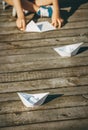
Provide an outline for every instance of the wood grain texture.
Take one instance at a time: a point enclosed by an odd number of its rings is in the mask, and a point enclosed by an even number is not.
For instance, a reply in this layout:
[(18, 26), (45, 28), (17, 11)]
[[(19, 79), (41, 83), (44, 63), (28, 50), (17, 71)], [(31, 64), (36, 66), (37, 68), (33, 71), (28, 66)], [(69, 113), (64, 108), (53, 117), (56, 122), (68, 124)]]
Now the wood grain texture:
[[(11, 12), (12, 14), (12, 7), (6, 8), (6, 10), (2, 10), (1, 0), (0, 3), (0, 130), (88, 130), (88, 1), (86, 0), (60, 0), (60, 9), (61, 15), (65, 21), (65, 25), (61, 29), (57, 29), (53, 31), (41, 33), (28, 33), (19, 31), (16, 26), (16, 18), (12, 17)], [(43, 105), (31, 108), (25, 107), (17, 94), (17, 92), (35, 93), (50, 92), (50, 93)], [(64, 45), (68, 45), (80, 42), (85, 43), (81, 47), (79, 51), (75, 56), (68, 58), (63, 58), (58, 54), (54, 51), (54, 47), (59, 47)], [(27, 22), (34, 18), (37, 22), (42, 21), (47, 21), (51, 22), (51, 18), (38, 18), (32, 13), (26, 16)]]

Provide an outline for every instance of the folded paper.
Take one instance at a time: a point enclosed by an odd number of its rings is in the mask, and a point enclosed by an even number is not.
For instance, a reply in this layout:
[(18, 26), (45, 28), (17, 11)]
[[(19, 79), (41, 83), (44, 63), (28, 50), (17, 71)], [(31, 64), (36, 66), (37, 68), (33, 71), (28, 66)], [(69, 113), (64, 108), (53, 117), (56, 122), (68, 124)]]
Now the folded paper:
[(60, 47), (54, 48), (54, 49), (57, 53), (63, 57), (70, 57), (76, 55), (80, 47), (83, 43), (82, 41), (81, 43), (71, 44), (73, 45), (68, 45)]
[(31, 107), (35, 106), (42, 105), (49, 94), (49, 92), (45, 93), (32, 94), (22, 93), (21, 92), (16, 94), (20, 95), (19, 96), (21, 100), (26, 107)]
[(29, 32), (44, 32), (52, 30), (53, 30), (57, 29), (53, 26), (47, 21), (35, 23), (32, 19), (28, 24), (27, 23), (26, 30), (24, 31)]

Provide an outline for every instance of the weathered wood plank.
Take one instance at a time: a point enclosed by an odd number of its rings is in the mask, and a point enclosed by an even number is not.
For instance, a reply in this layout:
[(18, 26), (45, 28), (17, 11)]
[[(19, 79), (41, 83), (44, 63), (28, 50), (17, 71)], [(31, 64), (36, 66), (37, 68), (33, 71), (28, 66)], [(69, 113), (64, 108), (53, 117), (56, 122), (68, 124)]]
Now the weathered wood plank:
[(1, 10), (0, 13), (0, 17), (3, 17), (12, 15), (12, 9), (7, 9), (5, 10)]
[(84, 45), (87, 46), (88, 41), (88, 37), (86, 36), (77, 36), (79, 37), (73, 36), (75, 37), (64, 37), (60, 38), (62, 37), (56, 38), (49, 39), (51, 38), (45, 39), (33, 40), (33, 39), (29, 41), (29, 40), (24, 41), (26, 42), (22, 41), (18, 41), (14, 42), (15, 41), (11, 42), (1, 42), (0, 40), (0, 52), (5, 49), (5, 50), (8, 49), (12, 49), (10, 50), (14, 51), (14, 49), (19, 49), (19, 52), (21, 48), (27, 48), (25, 49), (30, 48), (32, 51), (32, 48), (38, 47), (36, 48), (45, 47), (50, 47), (51, 46), (52, 47), (66, 45), (80, 42), (84, 42), (84, 43), (83, 47)]
[(31, 80), (44, 79), (54, 78), (61, 77), (69, 77), (69, 76), (71, 77), (78, 76), (76, 77), (88, 75), (88, 66), (84, 67), (85, 66), (80, 67), (80, 66), (78, 67), (66, 68), (54, 69), (50, 70), (50, 69), (38, 71), (37, 70), (35, 71), (20, 72), (8, 73), (1, 73), (0, 76), (0, 80), (1, 84), (3, 82), (14, 82)]
[(27, 129), (34, 130), (59, 130), (57, 129), (62, 130), (88, 130), (88, 119), (81, 119), (79, 120), (75, 120), (61, 121), (50, 122), (42, 123), (35, 124), (23, 125), (18, 126), (8, 127), (0, 128), (2, 130), (29, 130)]
[[(51, 40), (49, 39), (48, 39), (44, 42), (41, 40), (36, 40), (36, 44), (38, 45), (38, 46), (35, 46), (31, 47), (31, 44), (33, 44), (33, 40), (31, 41), (30, 42), (28, 41), (26, 41), (24, 45), (25, 45), (24, 47), (20, 46), (21, 43), (24, 44), (21, 42), (14, 42), (16, 43), (12, 42), (11, 44), (7, 43), (0, 43), (0, 56), (12, 56), (10, 55), (14, 56), (12, 55), (16, 56), (18, 55), (33, 54), (37, 54), (41, 53), (41, 54), (45, 53), (50, 54), (54, 53), (54, 52), (53, 48), (55, 47), (59, 47), (61, 46), (73, 44), (78, 43), (76, 42), (73, 43), (69, 38), (69, 42), (68, 40), (66, 41), (62, 40), (64, 41), (57, 41), (60, 39), (52, 39), (52, 41), (51, 45), (50, 42)], [(83, 43), (80, 48), (79, 51), (79, 53), (82, 49), (84, 53), (85, 51), (87, 55), (86, 49), (87, 51), (88, 45), (88, 43), (85, 43), (84, 41), (84, 37), (85, 39), (86, 40), (88, 40), (87, 37), (86, 39), (84, 36), (83, 40), (80, 41), (83, 42)], [(29, 43), (29, 44), (29, 45), (27, 48), (25, 44), (28, 44), (28, 43)], [(39, 43), (39, 46), (37, 43), (38, 43), (41, 42), (41, 46)], [(85, 55), (85, 53), (82, 54)], [(46, 44), (47, 41), (47, 46)], [(35, 45), (35, 42), (34, 43)]]
[[(69, 15), (68, 21), (76, 21), (87, 20), (87, 17), (86, 19), (88, 12), (88, 10), (84, 10), (80, 11), (82, 10), (77, 10), (75, 13), (70, 16)], [(84, 16), (84, 14), (85, 14), (85, 15)], [(82, 20), (82, 18), (83, 18), (83, 19)]]
[[(88, 106), (84, 107), (77, 107), (69, 108), (53, 109), (36, 111), (31, 111), (27, 112), (17, 113), (8, 114), (0, 115), (0, 127), (12, 126), (17, 125), (22, 125), (34, 123), (47, 122), (51, 121), (49, 120), (54, 121), (66, 120), (73, 119), (83, 119), (88, 117)], [(52, 115), (53, 113), (53, 117), (52, 119)]]
[[(17, 72), (22, 71), (34, 71), (38, 70), (42, 71), (40, 70), (51, 69), (58, 69), (63, 67), (63, 69), (67, 67), (67, 68), (69, 67), (73, 67), (86, 66), (84, 67), (88, 66), (88, 57), (87, 57), (88, 55), (85, 56), (85, 55), (81, 57), (63, 58), (59, 57), (61, 56), (55, 55), (56, 56), (49, 55), (45, 56), (47, 55), (40, 54), (38, 55), (37, 54), (35, 55), (30, 55), (32, 56), (28, 55), (30, 56), (26, 55), (28, 56), (24, 55), (26, 56), (20, 55), (21, 56), (17, 55), (17, 57), (15, 56), (1, 57), (0, 60), (1, 64), (0, 65), (0, 73), (5, 73), (19, 71)], [(43, 57), (40, 57), (38, 56), (40, 55)], [(46, 59), (46, 63), (45, 61)]]
[[(51, 60), (56, 60), (56, 59), (64, 61), (62, 60), (70, 60), (71, 62), (71, 59), (75, 59), (76, 61), (76, 58), (80, 58), (85, 56), (85, 59), (88, 54), (87, 52), (88, 46), (81, 46), (81, 47), (78, 53), (73, 57), (67, 58), (63, 58), (57, 53), (56, 52), (54, 49), (54, 47), (47, 47), (39, 48), (23, 49), (15, 49), (2, 51), (1, 49), (0, 57), (1, 55), (0, 59), (1, 65), (2, 63), (4, 64), (8, 63), (12, 63), (16, 62), (14, 63), (23, 62), (28, 62), (39, 61), (47, 59), (49, 60), (53, 59)], [(4, 51), (4, 56), (3, 54)]]
[[(12, 47), (14, 48), (9, 47), (9, 49), (6, 44), (5, 46), (7, 47), (6, 50), (3, 43), (3, 46), (0, 46), (1, 47), (0, 50), (0, 56), (6, 58), (6, 56), (12, 56), (16, 57), (20, 55), (26, 56), (24, 55), (30, 55), (31, 58), (31, 55), (36, 54), (34, 55), (38, 54), (36, 55), (41, 54), (45, 54), (46, 52), (47, 56), (50, 55), (48, 56), (52, 55), (53, 56), (55, 52), (54, 50), (54, 46), (55, 47), (65, 46), (62, 44), (63, 45), (58, 45), (52, 46), (54, 45), (50, 46), (52, 45), (43, 47), (39, 46), (41, 47), (37, 47), (29, 48), (31, 47), (25, 48), (26, 47), (22, 48), (18, 47), (19, 48)], [(80, 48), (76, 56), (75, 57), (87, 56), (88, 52), (87, 54), (88, 44), (88, 43), (84, 43)], [(60, 58), (60, 55), (57, 56)], [(70, 45), (69, 43), (68, 45)], [(19, 46), (19, 43), (18, 44)]]
[[(29, 90), (25, 91), (21, 90), (21, 92), (24, 91), (22, 92), (31, 93), (37, 93), (50, 92), (51, 96), (53, 94), (69, 96), (76, 95), (84, 95), (88, 94), (88, 85), (86, 86), (80, 86), (72, 87), (68, 87), (58, 88), (60, 87), (56, 88), (52, 88), (51, 90), (50, 86), (48, 89), (48, 87), (44, 90), (42, 90), (42, 86), (40, 90), (39, 88), (37, 91), (38, 85), (36, 89), (37, 90), (30, 90), (30, 87)], [(20, 92), (18, 91), (14, 91), (16, 92), (6, 93), (1, 93), (0, 96), (0, 102), (4, 102), (15, 101), (20, 100), (17, 94), (17, 92)]]
[(42, 110), (53, 109), (57, 109), (71, 107), (77, 107), (88, 106), (88, 99), (87, 99), (82, 96), (63, 96), (65, 95), (60, 96), (59, 94), (56, 95), (49, 95), (47, 99), (46, 100), (47, 103), (45, 103), (39, 107), (33, 107), (35, 108), (28, 107), (30, 108), (25, 107), (21, 101), (12, 101), (4, 102), (0, 102), (0, 114), (5, 114), (17, 112), (17, 113), (27, 111), (25, 112), (35, 110), (39, 111), (40, 109)]
[(74, 29), (79, 28), (84, 28), (88, 27), (88, 21), (84, 20), (86, 21), (73, 22), (68, 23), (61, 29), (69, 29), (74, 28), (72, 29), (76, 28)]
[[(11, 48), (10, 45), (8, 49), (8, 45), (3, 44), (3, 45), (0, 46), (0, 55), (2, 58), (3, 59), (7, 57), (12, 57), (10, 56), (19, 57), (19, 55), (26, 56), (24, 55), (29, 55), (31, 58), (31, 55), (38, 54), (36, 55), (43, 54), (45, 55), (45, 52), (50, 58), (50, 55), (53, 56), (55, 55), (54, 47), (56, 47), (65, 46), (62, 44), (63, 45), (58, 44), (60, 45), (54, 45), (56, 46), (52, 45), (43, 47), (39, 46), (41, 47), (35, 47), (31, 48), (29, 47), (27, 48), (23, 47), (25, 48), (20, 47), (16, 48), (15, 47)], [(75, 54), (75, 57), (79, 57), (80, 55), (80, 57), (87, 56), (88, 52), (87, 54), (88, 44), (88, 43), (84, 43), (80, 48), (77, 54), (76, 56)], [(60, 58), (60, 56), (58, 53), (58, 58)], [(69, 42), (68, 45), (70, 45)], [(19, 43), (18, 44), (19, 46)], [(56, 57), (57, 59), (57, 56)]]
[(82, 77), (68, 77), (62, 78), (64, 77), (49, 79), (38, 80), (30, 81), (16, 82), (4, 83), (0, 83), (0, 93), (5, 93), (21, 91), (33, 91), (40, 90), (44, 89), (43, 90), (51, 88), (50, 89), (64, 88), (62, 87), (66, 88), (64, 87), (68, 88), (66, 87), (74, 87), (78, 86), (76, 87), (84, 86), (88, 86), (88, 76), (84, 76)]
[(25, 33), (27, 32), (23, 33), (21, 31), (21, 34), (20, 32), (18, 36), (18, 34), (16, 35), (14, 34), (0, 35), (0, 40), (1, 42), (4, 41), (8, 41), (6, 42), (11, 41), (9, 42), (13, 41), (28, 40), (36, 39), (40, 39), (47, 38), (45, 39), (49, 38), (53, 38), (51, 37), (55, 38), (64, 37), (69, 36), (67, 37), (80, 36), (84, 36), (88, 35), (88, 28), (79, 28), (81, 29), (78, 28), (77, 30), (75, 29), (62, 30), (61, 28), (61, 30), (57, 30), (48, 32), (40, 33)]

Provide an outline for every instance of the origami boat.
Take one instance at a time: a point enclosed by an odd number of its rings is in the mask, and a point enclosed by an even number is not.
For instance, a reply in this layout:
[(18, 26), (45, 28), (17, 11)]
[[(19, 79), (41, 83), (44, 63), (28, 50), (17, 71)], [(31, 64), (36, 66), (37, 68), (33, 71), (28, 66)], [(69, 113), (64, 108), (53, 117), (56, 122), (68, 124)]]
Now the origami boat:
[(32, 20), (27, 24), (26, 29), (25, 31), (28, 32), (44, 32), (53, 30), (57, 29), (53, 26), (52, 27), (52, 23), (51, 25), (48, 21), (46, 21), (36, 23)]
[(18, 94), (21, 100), (26, 107), (31, 107), (35, 106), (42, 105), (49, 94), (49, 92), (45, 93), (31, 94), (23, 93), (19, 92), (16, 94)]
[(54, 49), (57, 53), (63, 57), (70, 57), (76, 55), (80, 47), (83, 43), (82, 41), (81, 43), (71, 44), (73, 45), (68, 45), (60, 47), (54, 48)]

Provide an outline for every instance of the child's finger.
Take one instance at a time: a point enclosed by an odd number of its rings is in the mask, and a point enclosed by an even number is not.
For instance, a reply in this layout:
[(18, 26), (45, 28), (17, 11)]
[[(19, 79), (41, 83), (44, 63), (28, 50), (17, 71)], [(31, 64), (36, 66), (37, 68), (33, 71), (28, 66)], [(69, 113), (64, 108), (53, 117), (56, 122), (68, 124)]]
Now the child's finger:
[(21, 22), (22, 26), (22, 29), (25, 30), (25, 20), (22, 20), (22, 24)]
[(59, 23), (58, 27), (61, 28), (61, 22), (62, 21), (58, 20), (58, 25)]
[(22, 31), (26, 30), (25, 29), (25, 20), (23, 19), (19, 22), (21, 22), (21, 26), (18, 28)]
[(21, 26), (21, 22), (20, 24), (17, 18), (16, 23), (17, 27), (20, 28)]
[(52, 24), (55, 28), (57, 26), (57, 22), (52, 22)]

